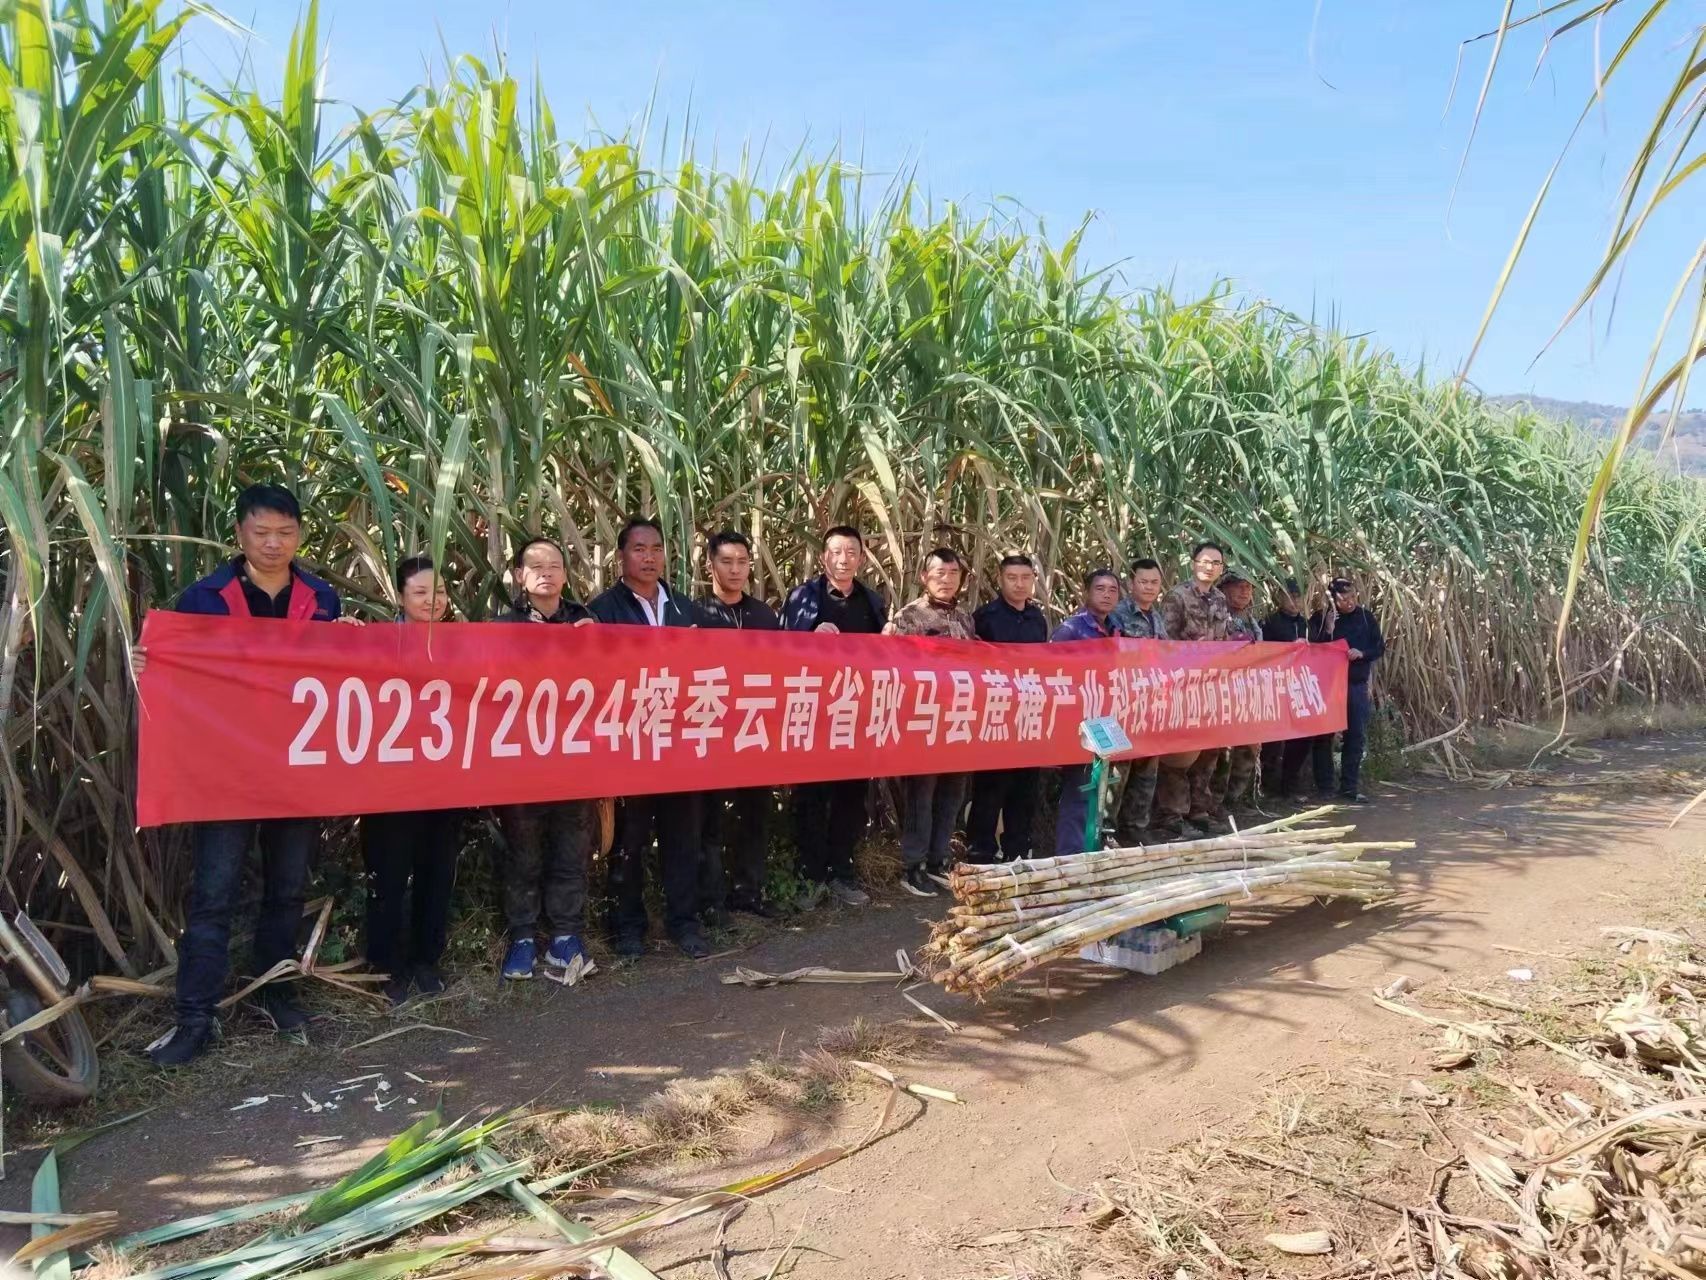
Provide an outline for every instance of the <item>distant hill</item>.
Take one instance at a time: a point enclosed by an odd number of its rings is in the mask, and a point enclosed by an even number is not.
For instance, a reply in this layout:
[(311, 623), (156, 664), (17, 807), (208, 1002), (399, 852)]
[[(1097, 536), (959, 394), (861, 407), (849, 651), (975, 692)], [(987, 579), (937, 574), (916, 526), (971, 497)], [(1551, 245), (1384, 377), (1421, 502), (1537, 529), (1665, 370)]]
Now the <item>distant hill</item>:
[[(1496, 395), (1486, 397), (1491, 403), (1510, 406), (1525, 404), (1541, 415), (1574, 423), (1596, 439), (1608, 439), (1621, 424), (1627, 410), (1616, 406), (1535, 396)], [(1661, 460), (1691, 476), (1706, 478), (1706, 410), (1690, 409), (1679, 415), (1672, 440), (1665, 446)], [(1668, 415), (1663, 413), (1647, 421), (1636, 437), (1635, 448), (1651, 453), (1657, 449)]]

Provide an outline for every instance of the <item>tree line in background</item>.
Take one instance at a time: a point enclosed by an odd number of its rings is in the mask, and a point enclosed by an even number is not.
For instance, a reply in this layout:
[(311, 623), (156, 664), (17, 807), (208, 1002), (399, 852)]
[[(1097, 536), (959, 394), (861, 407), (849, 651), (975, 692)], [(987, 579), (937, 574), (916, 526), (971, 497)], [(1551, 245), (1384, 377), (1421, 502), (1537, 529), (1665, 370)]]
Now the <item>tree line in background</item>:
[(755, 539), (758, 589), (773, 597), (812, 571), (818, 530), (845, 520), (870, 532), (874, 583), (904, 597), (928, 548), (955, 543), (987, 583), (999, 554), (1021, 548), (1038, 557), (1048, 604), (1065, 609), (1085, 569), (1148, 554), (1180, 567), (1193, 539), (1213, 536), (1256, 578), (1362, 576), (1392, 641), (1380, 686), (1412, 734), (1624, 698), (1699, 697), (1706, 491), (1637, 462), (1621, 467), (1596, 530), (1561, 681), (1550, 652), (1579, 515), (1600, 459), (1573, 430), (1409, 371), (1377, 347), (1219, 290), (1197, 300), (1127, 289), (1021, 218), (929, 204), (905, 177), (879, 185), (837, 157), (715, 167), (645, 136), (562, 138), (540, 90), (467, 56), (396, 104), (331, 124), (316, 81), (324, 54), (311, 4), (288, 51), (280, 101), (167, 69), (190, 14), (150, 1), (0, 3), (0, 166), (3, 650), (5, 873), (19, 902), (60, 921), (84, 918), (110, 963), (134, 973), (169, 946), (183, 871), (175, 843), (133, 831), (133, 705), (124, 648), (145, 606), (165, 602), (227, 552), (233, 494), (253, 480), (290, 484), (308, 512), (306, 555), (362, 612), (385, 617), (398, 556), (433, 549), (465, 616), (489, 617), (513, 539), (540, 530), (562, 538), (582, 598), (611, 580), (614, 531), (631, 511), (661, 519), (677, 580), (695, 577), (702, 535), (727, 524)]

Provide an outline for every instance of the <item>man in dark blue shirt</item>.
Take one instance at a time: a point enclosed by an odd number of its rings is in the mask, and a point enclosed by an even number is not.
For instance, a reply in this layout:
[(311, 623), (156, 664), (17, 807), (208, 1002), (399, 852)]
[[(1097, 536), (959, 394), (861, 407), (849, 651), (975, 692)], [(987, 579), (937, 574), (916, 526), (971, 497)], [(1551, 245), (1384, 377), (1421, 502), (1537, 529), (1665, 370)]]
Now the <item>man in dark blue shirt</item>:
[[(191, 891), (185, 929), (179, 943), (176, 985), (176, 1024), (169, 1034), (149, 1047), (149, 1057), (159, 1067), (181, 1066), (204, 1053), (217, 1034), (216, 1010), (227, 976), (232, 917), (237, 908), (246, 860), (257, 839), (262, 851), (263, 894), (254, 939), (253, 964), (257, 977), (294, 954), (312, 855), (320, 824), (318, 819), (296, 818), (193, 823)], [(335, 621), (341, 618), (341, 602), (331, 586), (303, 570), (294, 558), (302, 537), (300, 507), (294, 495), (279, 486), (262, 484), (245, 488), (236, 503), (236, 538), (241, 555), (189, 587), (178, 600), (178, 612), (222, 616), (309, 621)], [(297, 1004), (290, 985), (276, 982), (261, 987), (254, 998), (281, 1031), (305, 1026), (310, 1016)], [(145, 648), (133, 650), (132, 669), (140, 676), (148, 662)]]
[[(1341, 740), (1337, 796), (1340, 801), (1359, 804), (1368, 802), (1359, 789), (1360, 771), (1365, 749), (1367, 724), (1371, 711), (1369, 681), (1374, 663), (1384, 655), (1385, 645), (1377, 620), (1369, 610), (1361, 606), (1359, 592), (1353, 581), (1340, 577), (1329, 584), (1330, 608), (1312, 614), (1310, 621), (1310, 641), (1317, 643), (1345, 640), (1350, 659), (1345, 730)], [(1315, 739), (1313, 764), (1317, 792), (1325, 798), (1335, 791), (1331, 734)]]
[[(982, 770), (973, 776), (973, 794), (967, 832), (970, 861), (986, 863), (1030, 858), (1032, 852), (1040, 773), (1039, 769)], [(1000, 594), (974, 612), (973, 619), (977, 637), (987, 642), (1007, 644), (1046, 644), (1050, 632), (1045, 614), (1033, 601), (1037, 575), (1033, 561), (1026, 555), (1008, 555), (999, 564)]]

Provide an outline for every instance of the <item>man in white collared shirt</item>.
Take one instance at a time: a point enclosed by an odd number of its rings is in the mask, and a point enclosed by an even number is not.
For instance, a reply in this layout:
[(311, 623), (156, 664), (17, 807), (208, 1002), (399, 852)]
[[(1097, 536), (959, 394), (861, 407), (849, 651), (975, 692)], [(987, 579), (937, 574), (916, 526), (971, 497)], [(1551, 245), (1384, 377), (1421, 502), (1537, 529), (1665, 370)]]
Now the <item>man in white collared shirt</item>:
[[(695, 792), (633, 797), (622, 800), (616, 843), (610, 854), (608, 885), (614, 947), (620, 957), (635, 958), (644, 953), (647, 922), (643, 893), (645, 856), (656, 839), (669, 936), (684, 953), (698, 960), (710, 952), (700, 921), (702, 841), (701, 797)], [(669, 590), (663, 578), (666, 556), (661, 527), (654, 519), (637, 517), (626, 522), (617, 539), (622, 578), (588, 604), (600, 623), (657, 627), (691, 627), (697, 625), (691, 602)]]

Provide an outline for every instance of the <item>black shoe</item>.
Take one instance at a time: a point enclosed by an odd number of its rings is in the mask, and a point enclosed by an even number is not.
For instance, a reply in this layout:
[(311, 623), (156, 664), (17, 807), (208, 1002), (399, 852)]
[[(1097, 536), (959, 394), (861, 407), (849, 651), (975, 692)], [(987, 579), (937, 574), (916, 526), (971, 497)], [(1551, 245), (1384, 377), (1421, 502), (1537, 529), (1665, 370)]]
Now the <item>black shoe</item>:
[(698, 960), (707, 958), (711, 953), (711, 949), (699, 926), (690, 924), (682, 928), (673, 935), (673, 940), (678, 948), (691, 959)]
[(180, 1023), (164, 1038), (148, 1047), (145, 1054), (156, 1067), (173, 1068), (185, 1065), (205, 1053), (217, 1037), (217, 1025), (210, 1018)]
[(400, 978), (391, 978), (380, 988), (381, 992), (393, 1007), (398, 1007), (405, 1003), (410, 995), (409, 983), (405, 980)]
[(768, 919), (776, 918), (780, 913), (777, 908), (766, 902), (761, 897), (740, 895), (731, 900), (731, 910)]
[(626, 959), (638, 959), (644, 955), (646, 948), (643, 933), (633, 930), (623, 930), (617, 934), (614, 945), (614, 950), (619, 957)]
[(902, 887), (908, 892), (921, 897), (937, 897), (938, 888), (923, 866), (919, 865), (908, 869), (902, 879)]
[(415, 968), (413, 975), (413, 986), (418, 993), (424, 996), (435, 996), (443, 993), (446, 989), (446, 982), (437, 968), (429, 965), (422, 965)]
[(725, 930), (731, 927), (732, 921), (728, 913), (724, 908), (717, 906), (711, 906), (705, 908), (701, 913), (701, 917), (706, 927), (717, 930)]
[(269, 1016), (279, 1031), (290, 1031), (306, 1026), (312, 1018), (297, 1002), (294, 992), (282, 985), (274, 983), (260, 988), (255, 997), (255, 1004)]
[(1362, 806), (1371, 803), (1370, 798), (1359, 792), (1341, 793), (1336, 797), (1337, 803)]
[(1231, 832), (1231, 825), (1223, 818), (1210, 814), (1191, 814), (1188, 819), (1188, 824), (1201, 831), (1206, 835), (1213, 836), (1225, 835)]

